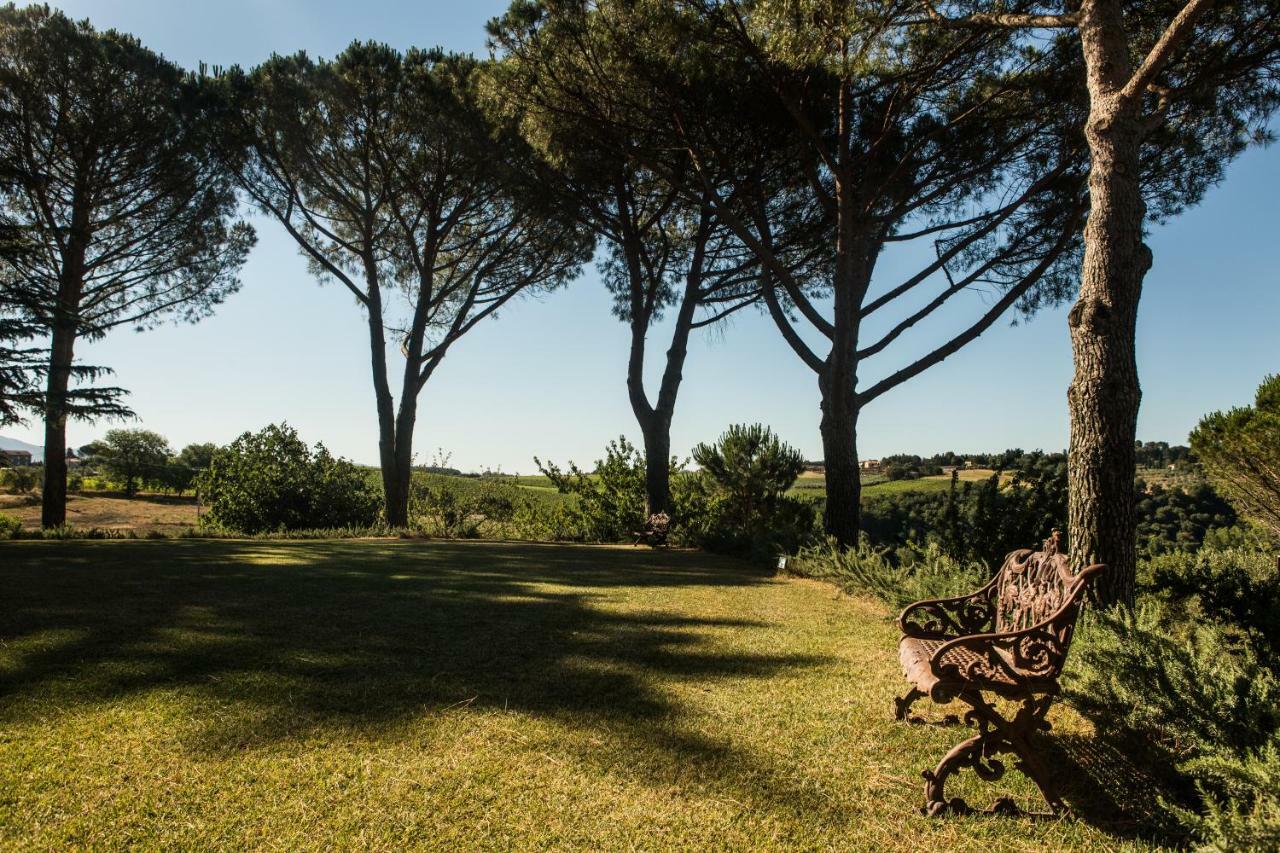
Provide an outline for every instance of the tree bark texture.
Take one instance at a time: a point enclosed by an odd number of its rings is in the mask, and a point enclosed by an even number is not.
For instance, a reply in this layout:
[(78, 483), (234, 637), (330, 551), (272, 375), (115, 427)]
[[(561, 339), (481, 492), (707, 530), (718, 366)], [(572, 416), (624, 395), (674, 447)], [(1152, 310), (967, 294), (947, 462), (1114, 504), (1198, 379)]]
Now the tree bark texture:
[(44, 476), (42, 495), (42, 528), (58, 527), (66, 523), (67, 479), (66, 448), (67, 398), (74, 354), (75, 327), (64, 323), (55, 326), (52, 333), (50, 367), (47, 378), (45, 407)]
[(1068, 316), (1075, 368), (1068, 394), (1071, 430), (1069, 454), (1069, 522), (1071, 559), (1076, 569), (1099, 561), (1108, 567), (1094, 588), (1102, 603), (1132, 603), (1136, 575), (1135, 456), (1136, 425), (1141, 396), (1135, 350), (1136, 318), (1143, 279), (1151, 264), (1151, 252), (1142, 239), (1146, 209), (1140, 185), (1140, 153), (1143, 133), (1140, 98), (1121, 97), (1131, 72), (1119, 0), (1087, 0), (1082, 7), (1080, 33), (1091, 103), (1086, 132), (1091, 158), (1089, 182), (1090, 204), (1079, 298)]

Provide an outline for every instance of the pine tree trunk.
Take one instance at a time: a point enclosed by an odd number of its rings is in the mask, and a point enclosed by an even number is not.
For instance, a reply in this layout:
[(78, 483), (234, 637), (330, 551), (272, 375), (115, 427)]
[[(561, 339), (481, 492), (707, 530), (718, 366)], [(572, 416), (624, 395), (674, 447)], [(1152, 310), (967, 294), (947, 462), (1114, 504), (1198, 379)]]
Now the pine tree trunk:
[(655, 414), (648, 425), (641, 423), (646, 462), (646, 511), (648, 515), (663, 513), (670, 514), (670, 421)]
[(1080, 30), (1091, 101), (1086, 133), (1091, 155), (1089, 218), (1085, 229), (1085, 249), (1079, 299), (1068, 316), (1076, 370), (1068, 393), (1071, 427), (1069, 458), (1069, 523), (1071, 560), (1076, 568), (1100, 561), (1108, 566), (1094, 590), (1102, 603), (1132, 603), (1136, 576), (1135, 455), (1136, 425), (1141, 396), (1135, 350), (1137, 309), (1144, 277), (1151, 264), (1151, 253), (1143, 240), (1145, 208), (1140, 181), (1140, 154), (1143, 132), (1138, 100), (1127, 105), (1119, 96), (1131, 73), (1119, 0), (1091, 0), (1083, 5)]
[(412, 467), (412, 453), (413, 433), (416, 420), (416, 397), (410, 395), (402, 398), (395, 426), (395, 449), (391, 477), (395, 488), (387, 496), (386, 516), (388, 524), (393, 527), (402, 528), (408, 526), (408, 505)]
[(384, 516), (388, 525), (394, 527), (407, 527), (408, 492), (398, 469), (398, 449), (399, 439), (393, 398), (389, 387), (380, 296), (370, 262), (366, 267), (370, 303), (367, 307), (371, 353), (371, 366), (379, 428), (379, 463), (384, 492)]
[(855, 547), (858, 541), (860, 526), (860, 474), (856, 444), (856, 435), (858, 414), (852, 378), (830, 373), (819, 382), (822, 393), (820, 433), (822, 439), (826, 489), (826, 502), (824, 514), (824, 529), (841, 547)]
[(45, 406), (44, 477), (42, 496), (42, 528), (58, 527), (66, 523), (67, 481), (66, 447), (67, 397), (74, 355), (75, 327), (65, 324), (54, 325), (51, 341), (50, 367), (47, 378)]

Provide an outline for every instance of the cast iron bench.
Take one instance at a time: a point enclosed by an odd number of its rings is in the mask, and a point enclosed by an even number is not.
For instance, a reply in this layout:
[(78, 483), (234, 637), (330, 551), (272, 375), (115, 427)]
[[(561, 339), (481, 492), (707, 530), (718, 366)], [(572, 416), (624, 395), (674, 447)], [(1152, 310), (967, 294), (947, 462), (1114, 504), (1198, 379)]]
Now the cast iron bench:
[[(1006, 770), (998, 754), (1015, 753), (1015, 767), (1034, 781), (1055, 815), (1065, 810), (1047, 768), (1031, 747), (1035, 732), (1050, 729), (1045, 716), (1059, 689), (1058, 682), (1087, 586), (1105, 567), (1096, 564), (1072, 574), (1066, 554), (1060, 553), (1060, 534), (1056, 529), (1038, 553), (1027, 549), (1011, 552), (991, 581), (980, 590), (960, 598), (921, 601), (907, 607), (898, 619), (903, 635), (899, 645), (900, 662), (911, 690), (895, 702), (897, 719), (906, 721), (912, 703), (926, 696), (940, 704), (958, 699), (970, 706), (963, 719), (978, 732), (949, 751), (933, 771), (925, 770), (925, 814), (973, 813), (961, 797), (946, 799), (943, 790), (948, 777), (967, 766), (988, 783), (1000, 779)], [(1010, 797), (1001, 797), (987, 812), (1013, 814), (1021, 812)], [(1018, 704), (1011, 718), (997, 710), (995, 698)]]
[(664, 547), (667, 543), (670, 524), (670, 516), (664, 512), (649, 515), (644, 530), (632, 532), (635, 537), (634, 546), (644, 542), (652, 547)]

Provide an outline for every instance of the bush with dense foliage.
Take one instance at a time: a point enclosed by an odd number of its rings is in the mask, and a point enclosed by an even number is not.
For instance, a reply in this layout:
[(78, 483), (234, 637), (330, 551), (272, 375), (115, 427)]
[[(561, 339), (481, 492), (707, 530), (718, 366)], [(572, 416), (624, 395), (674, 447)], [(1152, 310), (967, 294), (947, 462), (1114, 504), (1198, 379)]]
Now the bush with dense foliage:
[(0, 540), (4, 540), (16, 538), (20, 535), (22, 528), (22, 524), (20, 520), (12, 516), (0, 512)]
[(451, 538), (475, 538), (482, 535), (505, 537), (517, 532), (511, 528), (518, 509), (529, 500), (518, 487), (495, 477), (478, 478), (464, 490), (445, 482), (433, 483), (422, 477), (411, 479), (409, 501), (409, 519), (413, 528), (429, 535)]
[(891, 555), (887, 549), (872, 546), (864, 536), (857, 548), (842, 548), (832, 539), (802, 549), (785, 564), (788, 571), (799, 576), (830, 581), (847, 592), (873, 595), (897, 610), (922, 599), (958, 596), (980, 588), (990, 579), (989, 569), (980, 563), (958, 561), (946, 554), (933, 541), (920, 550), (909, 546)]
[(695, 491), (706, 496), (696, 538), (703, 547), (721, 552), (750, 554), (757, 557), (770, 557), (795, 550), (813, 535), (815, 522), (813, 504), (786, 495), (803, 470), (805, 463), (802, 454), (778, 438), (770, 429), (759, 424), (731, 425), (714, 444), (699, 444), (693, 450), (693, 457), (702, 470), (693, 483)]
[(1254, 406), (1239, 407), (1226, 412), (1215, 412), (1204, 417), (1191, 436), (1191, 444), (1211, 481), (1242, 515), (1266, 531), (1275, 539), (1280, 540), (1280, 375), (1267, 377), (1257, 390)]
[[(672, 459), (672, 503), (669, 541), (675, 545), (701, 547), (713, 551), (767, 557), (789, 552), (807, 540), (814, 530), (815, 518), (811, 504), (782, 494), (795, 481), (804, 460), (765, 429), (733, 428), (715, 446), (699, 445), (705, 470), (692, 473)], [(555, 507), (522, 504), (513, 515), (514, 526), (523, 536), (597, 542), (631, 541), (646, 525), (645, 455), (623, 436), (607, 445), (604, 458), (589, 472), (572, 463), (566, 469), (534, 459), (539, 469), (569, 501)]]
[(1275, 555), (1256, 548), (1204, 549), (1195, 554), (1170, 553), (1143, 562), (1138, 608), (1095, 614), (1082, 634), (1068, 686), (1069, 700), (1096, 722), (1099, 734), (1160, 779), (1182, 829), (1212, 849), (1273, 849), (1280, 838), (1280, 647), (1280, 581)]
[(208, 522), (225, 528), (251, 534), (269, 531), (372, 526), (379, 518), (382, 499), (361, 470), (347, 460), (335, 458), (319, 443), (312, 451), (287, 424), (269, 426), (257, 433), (244, 433), (231, 444), (215, 453), (200, 483), (208, 510)]
[[(567, 513), (571, 525), (586, 541), (607, 542), (623, 541), (643, 529), (646, 522), (645, 459), (643, 452), (621, 436), (606, 447), (605, 457), (597, 462), (594, 471), (588, 473), (571, 461), (565, 470), (550, 462), (544, 464), (537, 456), (534, 461), (541, 473), (549, 479), (559, 492), (575, 498)], [(673, 477), (673, 492), (677, 491), (676, 486), (677, 477)], [(683, 515), (678, 510), (672, 514), (678, 519)]]
[(40, 481), (39, 473), (42, 469), (29, 466), (23, 467), (6, 467), (0, 468), (0, 486), (15, 494), (26, 494), (32, 491)]

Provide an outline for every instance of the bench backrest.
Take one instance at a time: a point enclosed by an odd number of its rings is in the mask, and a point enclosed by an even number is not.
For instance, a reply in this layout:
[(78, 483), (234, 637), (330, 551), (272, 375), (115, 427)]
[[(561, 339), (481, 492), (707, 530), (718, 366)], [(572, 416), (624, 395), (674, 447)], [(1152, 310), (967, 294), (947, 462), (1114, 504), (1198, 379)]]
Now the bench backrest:
[(1067, 556), (1059, 551), (1061, 540), (1059, 531), (1055, 531), (1045, 543), (1042, 551), (1018, 550), (1009, 554), (999, 572), (991, 592), (995, 613), (995, 631), (1002, 632), (1025, 629), (1044, 621), (1061, 608), (1077, 590), (1077, 577), (1071, 570)]

